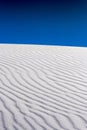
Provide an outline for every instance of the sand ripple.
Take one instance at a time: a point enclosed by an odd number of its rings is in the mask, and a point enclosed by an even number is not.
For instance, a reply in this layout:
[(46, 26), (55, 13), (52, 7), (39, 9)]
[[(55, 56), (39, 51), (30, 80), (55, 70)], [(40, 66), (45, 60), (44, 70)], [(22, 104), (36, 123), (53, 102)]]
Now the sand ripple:
[(0, 48), (0, 130), (87, 130), (87, 48), (65, 47), (57, 46), (23, 45), (2, 45), (1, 43)]

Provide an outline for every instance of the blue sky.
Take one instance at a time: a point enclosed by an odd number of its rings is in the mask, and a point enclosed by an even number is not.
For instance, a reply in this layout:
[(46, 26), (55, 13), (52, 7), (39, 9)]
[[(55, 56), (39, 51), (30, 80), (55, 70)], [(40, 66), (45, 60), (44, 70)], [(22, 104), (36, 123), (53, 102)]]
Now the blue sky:
[(87, 8), (87, 2), (84, 1), (86, 0), (71, 0), (71, 2), (68, 0), (62, 0), (62, 3), (60, 0), (56, 1), (50, 0), (52, 1), (46, 0), (39, 1), (41, 0), (23, 1), (20, 0), (16, 1), (12, 1), (14, 2), (9, 1), (7, 2), (5, 1), (0, 4), (1, 9), (0, 10), (0, 42), (3, 43), (17, 43), (36, 44), (47, 44), (56, 45), (83, 46), (87, 46), (87, 11), (86, 6)]

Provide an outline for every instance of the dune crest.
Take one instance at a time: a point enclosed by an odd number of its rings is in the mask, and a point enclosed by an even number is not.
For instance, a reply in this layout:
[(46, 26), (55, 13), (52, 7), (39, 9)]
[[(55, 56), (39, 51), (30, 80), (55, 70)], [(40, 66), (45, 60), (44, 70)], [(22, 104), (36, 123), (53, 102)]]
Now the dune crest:
[(56, 46), (52, 46), (30, 45), (11, 45), (1, 44), (0, 47), (0, 130), (87, 130), (87, 48), (68, 47)]

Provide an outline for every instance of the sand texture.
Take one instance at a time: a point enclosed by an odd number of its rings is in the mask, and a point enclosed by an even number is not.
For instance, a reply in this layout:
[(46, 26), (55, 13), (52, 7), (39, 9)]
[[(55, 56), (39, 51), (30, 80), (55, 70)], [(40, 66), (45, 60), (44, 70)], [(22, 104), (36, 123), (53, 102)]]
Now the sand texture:
[(87, 130), (87, 48), (73, 47), (52, 46), (30, 45), (21, 45), (1, 44), (0, 47), (0, 130)]

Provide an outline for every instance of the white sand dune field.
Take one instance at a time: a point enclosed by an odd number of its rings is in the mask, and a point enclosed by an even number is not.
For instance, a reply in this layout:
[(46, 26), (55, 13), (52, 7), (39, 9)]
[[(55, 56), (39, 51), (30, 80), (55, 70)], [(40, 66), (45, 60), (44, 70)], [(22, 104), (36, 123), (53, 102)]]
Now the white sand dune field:
[(75, 47), (54, 46), (28, 45), (21, 45), (1, 44), (0, 47), (0, 130), (87, 130), (87, 48)]

